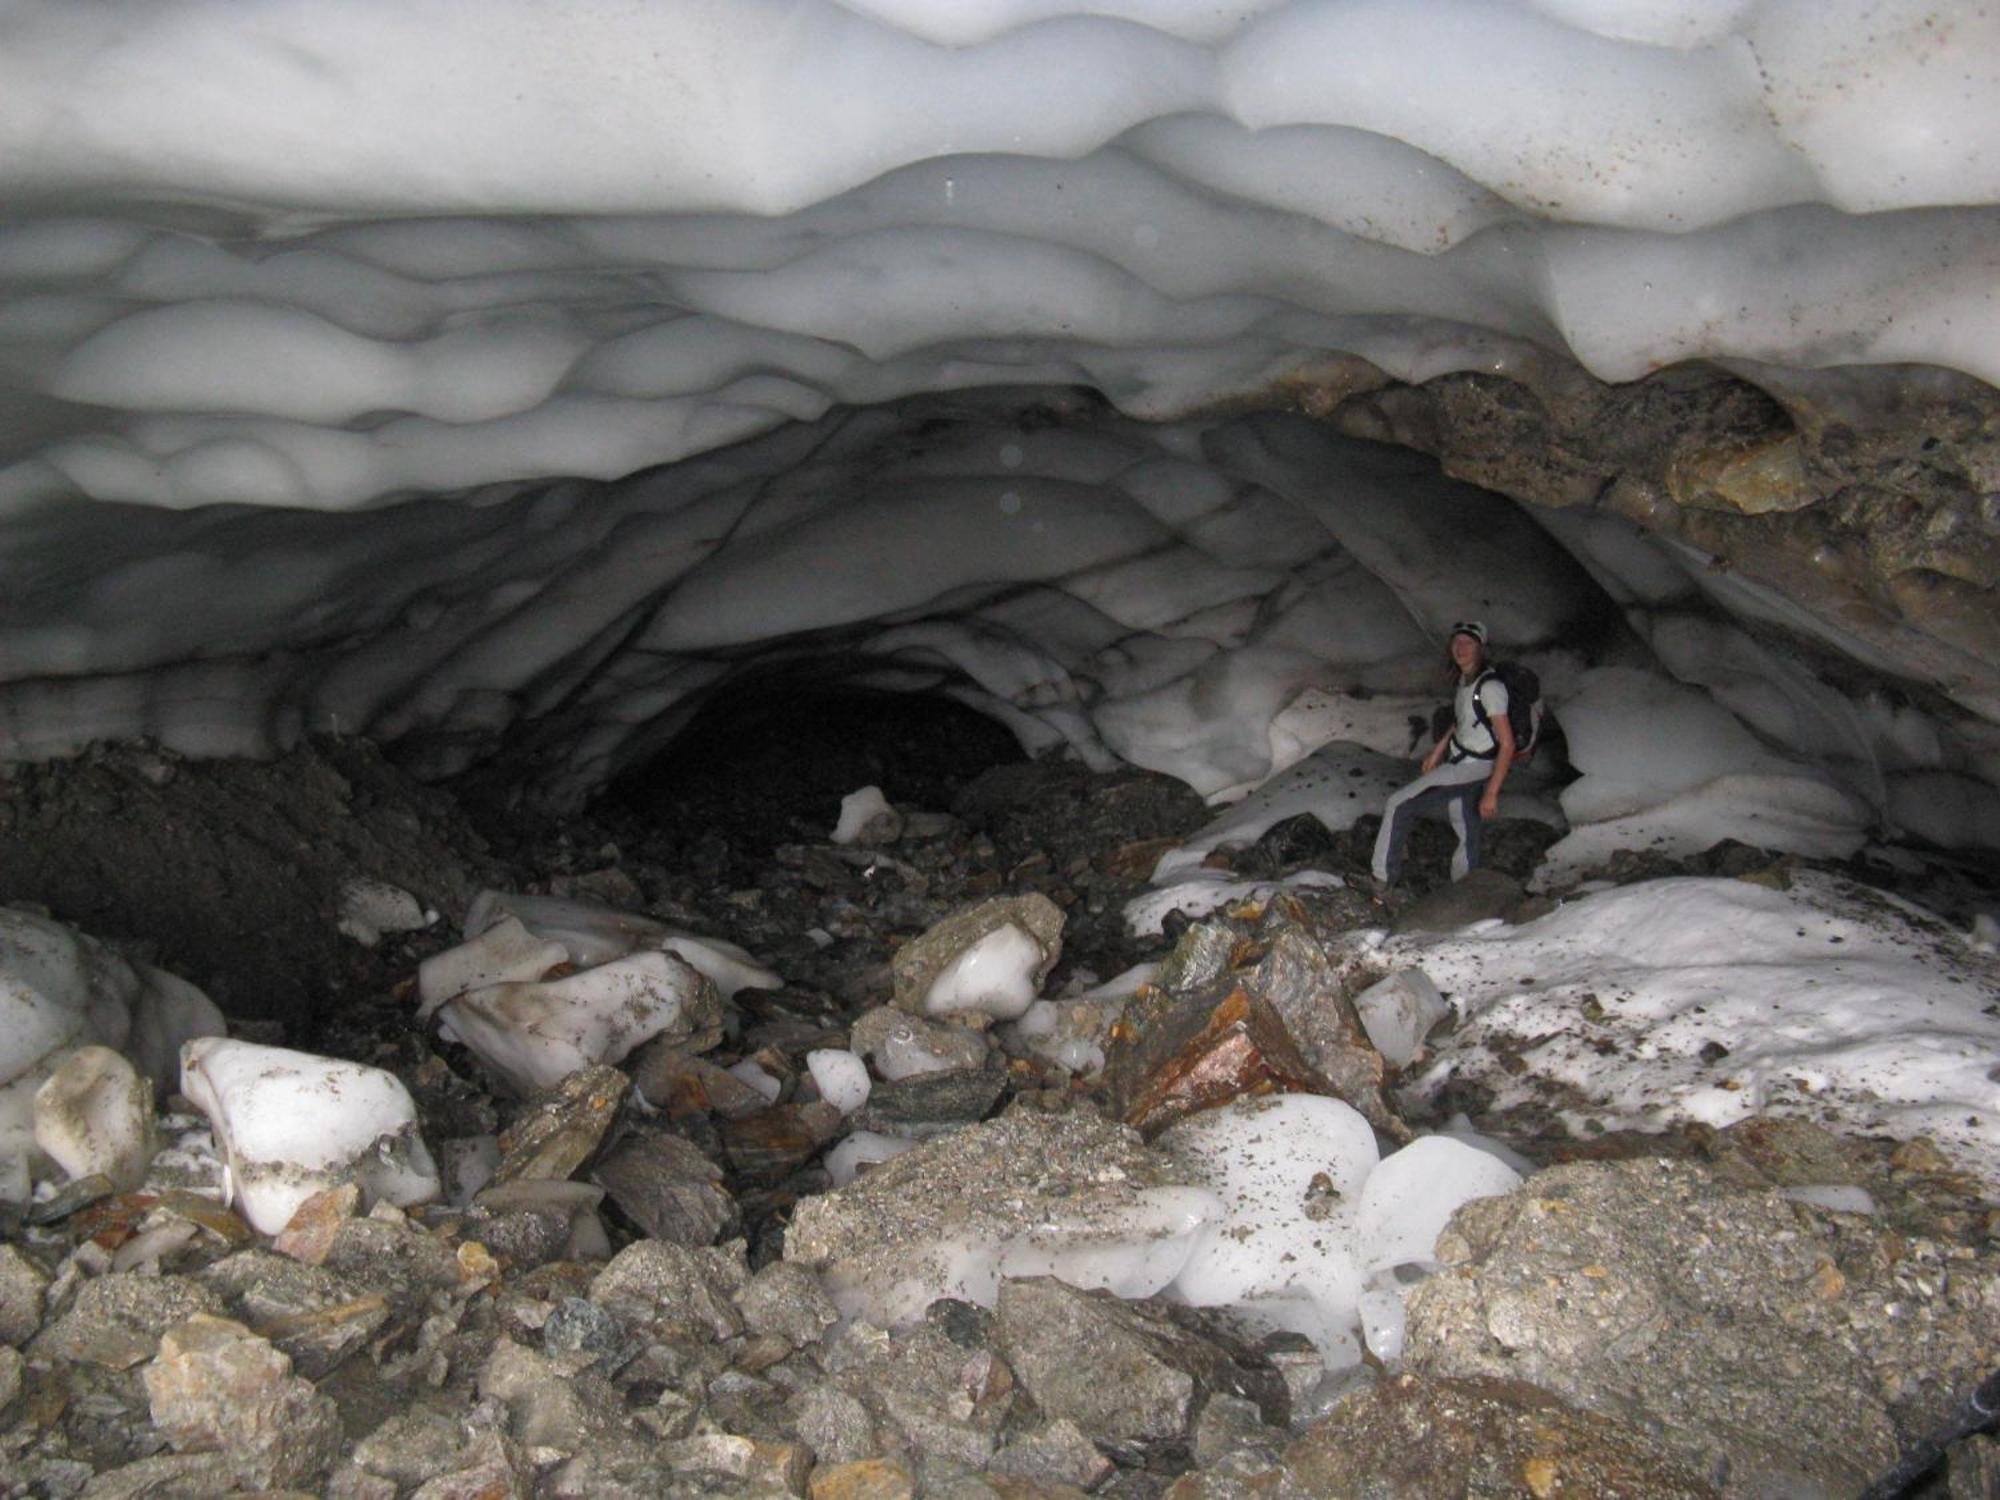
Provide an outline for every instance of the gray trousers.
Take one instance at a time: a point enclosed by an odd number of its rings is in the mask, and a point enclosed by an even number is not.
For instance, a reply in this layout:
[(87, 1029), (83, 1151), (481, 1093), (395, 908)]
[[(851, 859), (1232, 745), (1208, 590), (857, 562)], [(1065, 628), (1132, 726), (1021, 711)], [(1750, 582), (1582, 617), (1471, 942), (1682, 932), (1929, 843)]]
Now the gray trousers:
[(1400, 870), (1412, 825), (1419, 815), (1442, 804), (1459, 843), (1451, 863), (1452, 880), (1462, 879), (1478, 863), (1480, 822), (1476, 805), (1494, 764), (1492, 760), (1468, 757), (1455, 761), (1448, 760), (1390, 796), (1385, 805), (1382, 822), (1373, 851), (1372, 870), (1376, 880), (1393, 884)]

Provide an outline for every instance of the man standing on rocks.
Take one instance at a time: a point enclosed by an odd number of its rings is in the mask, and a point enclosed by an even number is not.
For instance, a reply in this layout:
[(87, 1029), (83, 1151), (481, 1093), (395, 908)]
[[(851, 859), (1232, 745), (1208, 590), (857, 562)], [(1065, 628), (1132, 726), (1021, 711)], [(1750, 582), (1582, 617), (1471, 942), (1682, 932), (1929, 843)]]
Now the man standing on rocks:
[(1381, 885), (1392, 885), (1398, 876), (1413, 821), (1423, 812), (1442, 803), (1459, 842), (1450, 867), (1454, 882), (1478, 865), (1480, 822), (1497, 816), (1499, 792), (1515, 759), (1516, 747), (1508, 715), (1508, 690), (1497, 674), (1486, 669), (1487, 630), (1481, 621), (1461, 621), (1453, 625), (1448, 644), (1448, 669), (1455, 684), (1453, 728), (1439, 738), (1422, 762), (1422, 776), (1388, 797), (1373, 853), (1372, 874)]

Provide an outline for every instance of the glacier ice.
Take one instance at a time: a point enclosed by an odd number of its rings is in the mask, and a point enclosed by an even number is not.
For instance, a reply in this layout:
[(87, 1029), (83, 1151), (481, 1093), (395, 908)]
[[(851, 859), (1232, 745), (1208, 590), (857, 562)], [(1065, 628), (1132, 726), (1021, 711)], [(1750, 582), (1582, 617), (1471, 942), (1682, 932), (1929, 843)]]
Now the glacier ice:
[(406, 1089), (391, 1073), (354, 1063), (218, 1037), (194, 1039), (183, 1048), (180, 1091), (208, 1117), (226, 1165), (226, 1197), (259, 1233), (277, 1234), (309, 1196), (348, 1181), (360, 1185), (367, 1200), (407, 1206), (432, 1200), (441, 1191), (437, 1171), (418, 1129), (414, 1105)]

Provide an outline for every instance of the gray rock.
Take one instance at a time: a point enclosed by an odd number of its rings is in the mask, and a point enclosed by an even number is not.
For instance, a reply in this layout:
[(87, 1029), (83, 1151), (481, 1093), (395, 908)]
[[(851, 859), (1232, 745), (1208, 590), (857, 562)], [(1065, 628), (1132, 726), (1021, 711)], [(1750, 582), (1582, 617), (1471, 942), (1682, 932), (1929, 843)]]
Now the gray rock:
[(592, 1179), (606, 1190), (614, 1205), (651, 1237), (693, 1247), (713, 1244), (737, 1231), (741, 1221), (737, 1204), (724, 1185), (722, 1171), (690, 1140), (666, 1132), (650, 1131), (628, 1137), (605, 1154), (591, 1171)]
[(563, 1298), (551, 1308), (542, 1328), (543, 1351), (572, 1369), (592, 1366), (610, 1376), (637, 1352), (637, 1345), (613, 1315), (582, 1297)]
[(396, 1412), (353, 1446), (351, 1461), (370, 1474), (392, 1481), (399, 1488), (413, 1487), (458, 1467), (465, 1440), (463, 1419), (437, 1406), (424, 1405)]
[(718, 1248), (695, 1249), (657, 1240), (635, 1242), (617, 1255), (597, 1276), (590, 1289), (590, 1300), (622, 1320), (629, 1327), (652, 1338), (706, 1341), (731, 1339), (743, 1333), (745, 1323), (732, 1298), (749, 1279), (740, 1257)]
[(1985, 1371), (1993, 1327), (2000, 1326), (2000, 1257), (1897, 1236), (1873, 1219), (1806, 1208), (1774, 1191), (1733, 1187), (1693, 1161), (1635, 1160), (1553, 1168), (1513, 1195), (1469, 1204), (1439, 1237), (1439, 1255), (1455, 1268), (1418, 1286), (1411, 1295), (1407, 1365), (1430, 1375), (1504, 1375), (1533, 1382), (1578, 1405), (1640, 1424), (1697, 1473), (1729, 1473), (1732, 1489), (1816, 1486), (1836, 1494), (1857, 1490), (1895, 1458), (1899, 1443), (1934, 1422)]
[(886, 1350), (859, 1373), (868, 1402), (909, 1447), (922, 1455), (948, 1458), (972, 1467), (984, 1466), (996, 1449), (1000, 1431), (1018, 1401), (1016, 1380), (1006, 1361), (990, 1347), (966, 1347), (941, 1321), (931, 1321), (896, 1335)]
[(99, 1365), (111, 1369), (129, 1369), (155, 1356), (163, 1334), (198, 1314), (223, 1312), (223, 1301), (215, 1291), (187, 1277), (112, 1273), (81, 1284), (68, 1310), (47, 1327), (30, 1345), (30, 1352), (41, 1358)]
[(786, 1234), (785, 1258), (820, 1271), (837, 1305), (881, 1323), (909, 1323), (938, 1297), (967, 1295), (956, 1245), (971, 1242), (1001, 1245), (1031, 1232), (1078, 1246), (1122, 1234), (1146, 1188), (1188, 1181), (1167, 1159), (1146, 1149), (1134, 1131), (1084, 1113), (1042, 1114), (1019, 1110), (932, 1140), (873, 1169), (847, 1187), (800, 1201)]
[(708, 1383), (705, 1400), (706, 1424), (730, 1433), (767, 1442), (790, 1441), (794, 1436), (786, 1409), (787, 1393), (766, 1379), (738, 1368), (721, 1371)]
[(339, 1412), (332, 1400), (292, 1372), (289, 1358), (234, 1320), (199, 1314), (163, 1335), (158, 1353), (143, 1373), (154, 1425), (180, 1453), (226, 1453), (238, 1478), (255, 1488), (298, 1487), (324, 1473), (339, 1454), (342, 1438)]
[(51, 1279), (47, 1271), (16, 1244), (0, 1242), (0, 1343), (17, 1347), (27, 1342), (41, 1328), (43, 1316), (43, 1295)]
[(178, 1453), (159, 1454), (95, 1475), (71, 1494), (80, 1494), (84, 1500), (185, 1500), (237, 1492), (238, 1476), (232, 1456), (222, 1452)]
[(18, 1351), (10, 1346), (0, 1345), (0, 1412), (4, 1410), (21, 1391), (25, 1367), (25, 1361)]
[[(1316, 1423), (1285, 1452), (1281, 1488), (1266, 1485), (1266, 1492), (1306, 1495), (1366, 1495), (1372, 1500), (1467, 1500), (1468, 1496), (1616, 1497), (1620, 1500), (1716, 1500), (1717, 1494), (1699, 1472), (1676, 1462), (1643, 1432), (1604, 1415), (1574, 1410), (1541, 1389), (1500, 1379), (1427, 1380), (1406, 1374), (1340, 1403), (1330, 1416)], [(1241, 1491), (1189, 1485), (1176, 1500), (1222, 1500)]]
[(2000, 1438), (1975, 1434), (1954, 1445), (1948, 1455), (1948, 1500), (1990, 1500), (2000, 1493)]
[(200, 1281), (223, 1295), (229, 1315), (255, 1328), (291, 1359), (296, 1372), (309, 1379), (319, 1380), (373, 1338), (392, 1316), (383, 1295), (365, 1290), (350, 1277), (259, 1250), (248, 1250), (218, 1261), (197, 1274)]
[(523, 1178), (483, 1188), (470, 1205), (466, 1230), (518, 1268), (533, 1268), (557, 1259), (602, 1258), (608, 1254), (605, 1231), (596, 1211), (605, 1191), (594, 1184), (549, 1178)]
[[(321, 1500), (396, 1500), (404, 1492), (392, 1481), (372, 1474), (348, 1461), (335, 1467), (325, 1482)], [(517, 1500), (509, 1495), (505, 1500)]]
[(398, 1317), (422, 1316), (434, 1294), (458, 1290), (465, 1275), (453, 1247), (438, 1237), (425, 1233), (395, 1209), (379, 1204), (367, 1217), (348, 1220), (339, 1227), (322, 1266), (373, 1293), (382, 1295)]
[(1230, 968), (1240, 941), (1239, 934), (1223, 922), (1199, 922), (1191, 925), (1181, 936), (1155, 976), (1155, 984), (1160, 988), (1191, 992), (1206, 989), (1220, 979)]
[(1494, 868), (1483, 867), (1471, 871), (1463, 878), (1414, 899), (1397, 911), (1391, 927), (1394, 934), (1457, 931), (1477, 921), (1510, 917), (1528, 898), (1520, 882)]
[(553, 1088), (543, 1091), (500, 1137), (502, 1158), (492, 1178), (496, 1185), (526, 1179), (567, 1180), (598, 1150), (615, 1119), (632, 1084), (629, 1078), (615, 1067), (599, 1066), (573, 1072)]
[(788, 1413), (799, 1439), (809, 1445), (824, 1466), (851, 1463), (877, 1458), (883, 1451), (869, 1407), (840, 1380), (811, 1386), (794, 1394), (787, 1403)]
[(849, 1031), (849, 1049), (867, 1058), (884, 1077), (899, 1070), (897, 1058), (904, 1049), (918, 1049), (939, 1059), (938, 1072), (983, 1068), (991, 1050), (985, 1034), (966, 1025), (928, 1019), (893, 1006), (877, 1006), (860, 1016)]
[(1260, 1379), (1234, 1362), (1229, 1349), (1183, 1326), (1148, 1304), (1122, 1301), (1107, 1294), (1084, 1292), (1048, 1277), (1003, 1281), (995, 1314), (997, 1342), (1038, 1408), (1049, 1418), (1068, 1418), (1104, 1450), (1131, 1463), (1185, 1454), (1198, 1410), (1214, 1391), (1259, 1396), (1283, 1415), (1283, 1389), (1272, 1372), (1262, 1371)]
[(1205, 1470), (1233, 1454), (1247, 1454), (1255, 1467), (1271, 1467), (1277, 1463), (1288, 1436), (1284, 1430), (1266, 1425), (1261, 1410), (1254, 1401), (1218, 1391), (1205, 1402), (1195, 1423), (1191, 1453), (1195, 1464)]
[(1115, 1466), (1073, 1420), (1058, 1418), (1008, 1443), (991, 1459), (990, 1472), (1051, 1484), (1071, 1485), (1083, 1490), (1093, 1490), (1114, 1474)]
[(664, 1445), (660, 1455), (677, 1475), (735, 1481), (766, 1491), (775, 1490), (800, 1497), (806, 1493), (806, 1478), (812, 1463), (812, 1453), (800, 1443), (763, 1441), (731, 1433), (696, 1434)]
[(851, 1117), (855, 1128), (920, 1139), (982, 1120), (991, 1112), (1005, 1089), (1005, 1076), (998, 1070), (981, 1066), (977, 1069), (929, 1072), (890, 1082), (876, 1083), (865, 1105)]
[(1034, 937), (1044, 955), (1034, 974), (1038, 987), (1061, 956), (1064, 919), (1061, 909), (1039, 892), (1023, 896), (995, 897), (944, 919), (899, 949), (893, 961), (894, 1005), (913, 1014), (922, 1014), (925, 995), (939, 975), (970, 947), (1003, 926), (1014, 925)]
[(783, 1260), (769, 1263), (735, 1294), (734, 1300), (748, 1330), (755, 1335), (776, 1337), (795, 1350), (817, 1344), (839, 1320), (839, 1312), (815, 1275), (797, 1263)]
[(503, 1403), (509, 1414), (510, 1435), (527, 1446), (552, 1448), (563, 1454), (576, 1454), (600, 1434), (621, 1426), (624, 1406), (616, 1391), (603, 1378), (590, 1371), (567, 1372), (560, 1363), (503, 1337), (494, 1347), (478, 1376), (479, 1395)]
[(484, 1428), (476, 1433), (453, 1471), (435, 1476), (415, 1490), (409, 1500), (529, 1500), (535, 1491), (536, 1470), (518, 1445), (503, 1433)]

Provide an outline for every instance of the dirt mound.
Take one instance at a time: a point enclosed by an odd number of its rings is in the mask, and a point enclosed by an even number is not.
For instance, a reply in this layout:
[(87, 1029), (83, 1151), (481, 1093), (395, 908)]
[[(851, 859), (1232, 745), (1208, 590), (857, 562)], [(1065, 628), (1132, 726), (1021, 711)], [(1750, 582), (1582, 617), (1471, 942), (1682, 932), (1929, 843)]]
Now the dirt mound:
[(449, 795), (411, 783), (363, 741), (320, 740), (275, 761), (191, 760), (140, 745), (100, 749), (76, 760), (15, 767), (0, 794), (0, 901), (33, 903), (95, 935), (121, 943), (203, 987), (232, 1017), (283, 1020), (288, 1040), (306, 1041), (318, 1019), (350, 997), (381, 989), (408, 970), (394, 943), (373, 949), (339, 932), (342, 891), (356, 877), (399, 886), (448, 923), (457, 921), (475, 890), (502, 877)]

